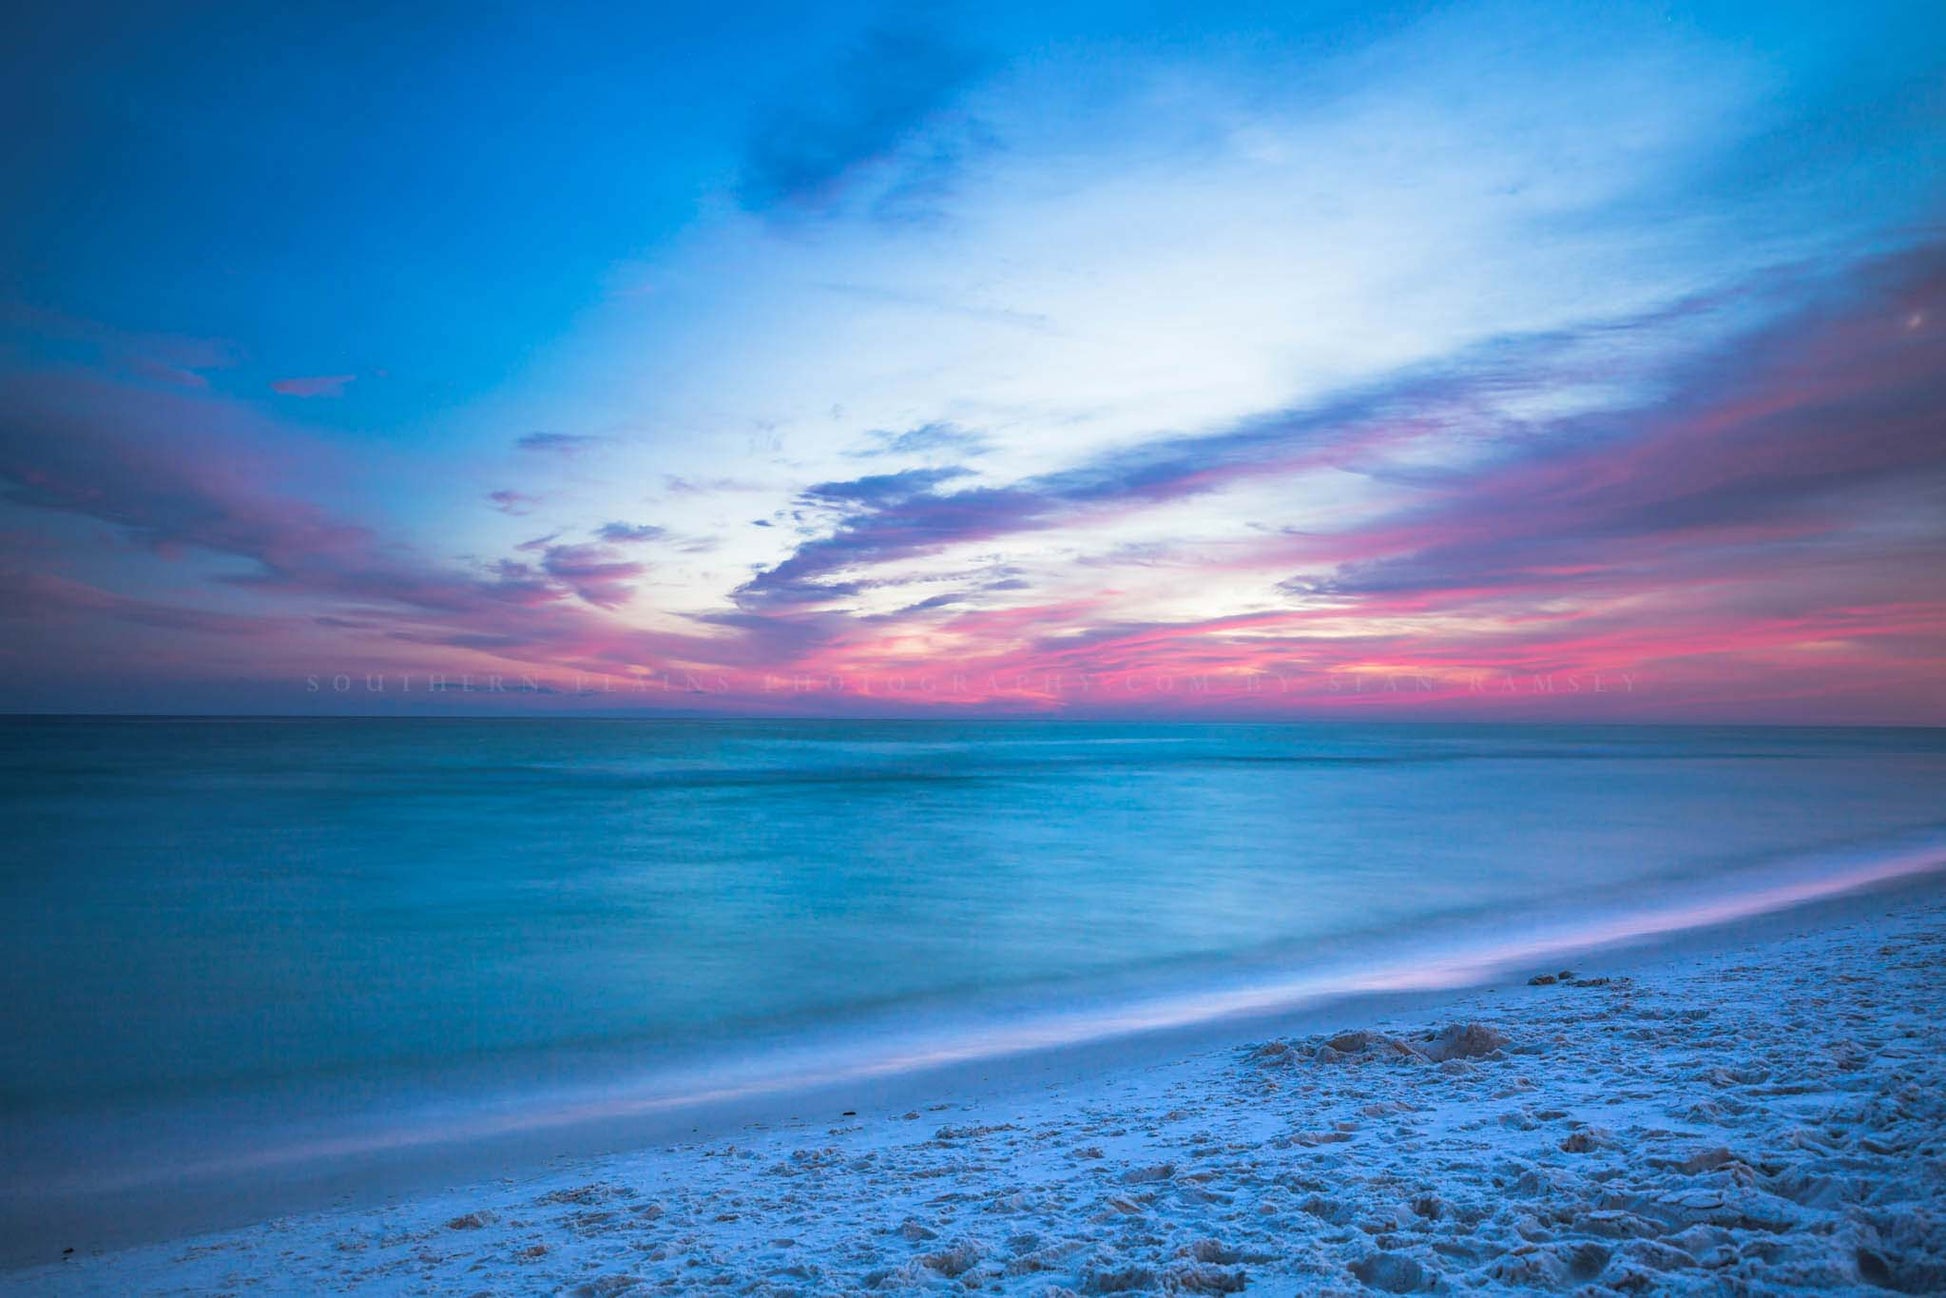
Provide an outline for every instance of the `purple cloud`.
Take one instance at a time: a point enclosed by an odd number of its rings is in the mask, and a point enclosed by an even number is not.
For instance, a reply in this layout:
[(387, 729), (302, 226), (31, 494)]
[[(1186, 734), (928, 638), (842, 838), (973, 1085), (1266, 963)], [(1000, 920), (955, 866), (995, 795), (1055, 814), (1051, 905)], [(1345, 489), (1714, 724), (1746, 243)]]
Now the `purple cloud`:
[(549, 576), (564, 584), (585, 602), (604, 608), (613, 608), (627, 602), (634, 592), (630, 582), (648, 571), (647, 565), (623, 558), (609, 547), (592, 544), (550, 546), (543, 552), (542, 569)]
[(603, 439), (590, 435), (541, 431), (529, 433), (519, 438), (516, 445), (522, 450), (571, 456), (577, 455), (599, 444)]
[(510, 489), (500, 489), (489, 493), (487, 498), (495, 509), (500, 512), (515, 516), (526, 516), (541, 502), (539, 497)]
[[(1582, 555), (1619, 555), (1622, 535), (1730, 535), (1740, 526), (1780, 525), (1790, 511), (1815, 510), (1838, 493), (1937, 470), (1941, 454), (1936, 414), (1946, 394), (1924, 385), (1938, 329), (1914, 329), (1908, 322), (1946, 318), (1940, 286), (1946, 255), (1934, 248), (1865, 272), (1852, 301), (1825, 300), (1759, 335), (1746, 336), (1663, 377), (1686, 396), (1673, 404), (1559, 420), (1527, 442), (1538, 448), (1461, 472), (1398, 473), (1383, 463), (1387, 446), (1454, 422), (1477, 423), (1481, 395), (1535, 383), (1573, 340), (1554, 336), (1505, 339), (1426, 371), (1404, 374), (1308, 409), (1274, 412), (1213, 434), (1161, 438), (1009, 486), (951, 489), (965, 469), (920, 469), (815, 485), (800, 494), (801, 506), (838, 509), (836, 524), (736, 591), (741, 608), (778, 613), (854, 595), (873, 584), (852, 572), (961, 543), (1062, 526), (1092, 511), (1179, 500), (1247, 478), (1273, 478), (1328, 465), (1413, 488), (1413, 511), (1336, 540), (1292, 547), (1346, 564), (1334, 581), (1296, 580), (1292, 593), (1368, 593), (1402, 587), (1470, 589), (1484, 583), (1519, 584), (1523, 560), (1550, 572)], [(1833, 389), (1828, 402), (1803, 391), (1813, 375)], [(1787, 408), (1765, 413), (1780, 391), (1800, 394)], [(1832, 504), (1842, 527), (1856, 516)]]
[[(310, 499), (327, 461), (252, 408), (188, 392), (61, 373), (0, 375), (0, 490), (13, 505), (111, 523), (123, 563), (131, 540), (160, 555), (224, 556), (206, 580), (253, 593), (261, 619), (127, 595), (49, 575), (53, 559), (36, 554), (32, 579), (0, 573), (9, 601), (83, 644), (121, 644), (118, 634), (251, 639), (260, 660), (307, 637), (386, 656), (453, 650), (555, 668), (619, 668), (655, 662), (837, 671), (910, 653), (907, 621), (951, 630), (956, 643), (1019, 670), (1115, 670), (1163, 660), (1197, 671), (1299, 655), (1355, 663), (1357, 654), (1436, 667), (1488, 662), (1534, 671), (1562, 662), (1661, 663), (1719, 683), (1728, 663), (1764, 688), (1818, 689), (1816, 672), (1847, 665), (1895, 701), (1920, 697), (1941, 645), (1936, 575), (1946, 560), (1937, 501), (1946, 498), (1946, 453), (1937, 413), (1946, 406), (1946, 254), (1932, 249), (1874, 268), (1787, 319), (1655, 372), (1657, 398), (1630, 408), (1532, 421), (1461, 467), (1399, 473), (1384, 460), (1395, 438), (1474, 429), (1491, 393), (1553, 380), (1561, 339), (1520, 339), (1302, 411), (1273, 413), (1206, 436), (1169, 436), (1006, 486), (972, 485), (965, 467), (927, 467), (819, 483), (800, 492), (794, 517), (820, 528), (689, 635), (636, 629), (610, 612), (630, 603), (650, 569), (619, 546), (667, 538), (651, 524), (606, 523), (581, 544), (537, 535), (500, 561), (436, 562)], [(1269, 587), (1278, 573), (1302, 570), (1286, 589), (1304, 598), (1237, 616), (1171, 625), (1086, 599), (982, 607), (989, 593), (1027, 594), (1025, 574), (980, 561), (871, 616), (818, 607), (840, 597), (908, 585), (873, 569), (961, 542), (1025, 533), (1321, 466), (1385, 479), (1390, 512), (1333, 531), (1264, 527), (1250, 545), (1211, 560), (1183, 554), (1185, 581), (1233, 562)], [(65, 555), (71, 528), (8, 538)], [(509, 489), (494, 503), (520, 511), (535, 499)], [(1829, 655), (1808, 667), (1803, 643)]]
[[(1938, 413), (1946, 408), (1946, 332), (1923, 322), (1946, 318), (1946, 250), (1933, 247), (1874, 267), (1844, 292), (1753, 337), (1694, 361), (1678, 379), (1678, 395), (1645, 410), (1571, 421), (1522, 457), (1455, 480), (1425, 484), (1415, 505), (1347, 539), (1356, 557), (1321, 593), (1391, 596), (1459, 590), (1556, 593), (1593, 582), (1625, 588), (1678, 584), (1706, 573), (1738, 577), (1770, 563), (1782, 570), (1829, 560), (1864, 530), (1903, 515), (1914, 522), (1929, 516), (1928, 494), (1946, 495), (1946, 441)], [(1946, 551), (1946, 536), (1936, 526), (1920, 544)]]
[(272, 619), (158, 602), (134, 597), (47, 573), (0, 568), (0, 590), (7, 616), (41, 619), (68, 613), (102, 614), (123, 622), (167, 630), (182, 630), (228, 638), (261, 636), (275, 625)]
[(597, 530), (596, 535), (602, 541), (621, 544), (645, 542), (656, 540), (667, 536), (666, 529), (658, 526), (644, 524), (638, 525), (619, 522), (610, 522)]
[[(651, 656), (695, 653), (706, 646), (704, 639), (617, 631), (573, 600), (604, 609), (627, 599), (627, 581), (647, 570), (591, 546), (546, 546), (538, 566), (504, 561), (474, 572), (427, 563), (361, 525), (340, 519), (279, 484), (313, 477), (315, 469), (295, 463), (286, 435), (242, 407), (203, 397), (144, 391), (75, 376), (0, 377), (0, 473), (6, 498), (19, 505), (94, 518), (114, 525), (160, 555), (202, 551), (248, 560), (255, 570), (217, 579), (268, 596), (327, 602), (342, 631), (368, 625), (385, 638), (458, 645), (493, 636), (511, 653), (553, 663), (590, 656), (633, 662)], [(96, 600), (95, 611), (159, 626), (166, 615), (159, 606), (141, 608)], [(182, 625), (199, 620), (194, 610), (185, 610)]]

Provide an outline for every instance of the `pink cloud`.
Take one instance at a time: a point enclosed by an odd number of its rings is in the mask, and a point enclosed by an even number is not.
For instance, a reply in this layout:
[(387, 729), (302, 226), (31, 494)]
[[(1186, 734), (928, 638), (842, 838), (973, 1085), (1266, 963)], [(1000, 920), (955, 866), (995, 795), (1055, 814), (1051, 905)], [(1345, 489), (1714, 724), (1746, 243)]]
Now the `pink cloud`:
[[(1040, 592), (1002, 557), (933, 581), (891, 612), (858, 611), (909, 585), (896, 562), (957, 544), (1041, 533), (1206, 492), (1216, 480), (1281, 476), (1366, 453), (1452, 392), (1412, 387), (1203, 439), (1179, 438), (1010, 486), (971, 486), (953, 469), (874, 474), (808, 488), (801, 503), (823, 526), (741, 592), (736, 607), (685, 616), (651, 609), (650, 568), (618, 545), (656, 539), (653, 526), (610, 523), (579, 544), (550, 535), (515, 545), (516, 557), (438, 561), (306, 498), (310, 476), (277, 461), (275, 428), (249, 407), (147, 385), (15, 380), (0, 425), (0, 490), (19, 506), (95, 518), (153, 549), (240, 557), (250, 570), (222, 575), (226, 605), (318, 615), (259, 632), (223, 613), (39, 582), (14, 587), (70, 621), (115, 624), (85, 641), (103, 663), (134, 635), (276, 645), (314, 635), (345, 663), (509, 666), (559, 680), (580, 672), (687, 674), (731, 681), (730, 692), (684, 697), (683, 706), (739, 711), (973, 710), (1072, 714), (1268, 716), (1392, 711), (1402, 715), (1893, 721), (1945, 720), (1946, 605), (1937, 582), (1946, 546), (1933, 506), (1946, 479), (1936, 413), (1946, 401), (1941, 333), (1905, 322), (1946, 315), (1946, 262), (1920, 256), (1860, 278), (1852, 295), (1692, 361), (1644, 407), (1558, 421), (1489, 462), (1395, 481), (1387, 513), (1338, 529), (1264, 531), (1247, 545), (1201, 555), (1187, 542), (1170, 551), (1185, 584), (1216, 575), (1257, 583), (1262, 597), (1227, 615), (1168, 621), (1116, 592), (1111, 563), (1084, 594), (1070, 581)], [(772, 692), (770, 677), (850, 682), (843, 691)], [(487, 496), (504, 513), (528, 513), (537, 499), (510, 488)], [(614, 613), (658, 614), (655, 631)]]

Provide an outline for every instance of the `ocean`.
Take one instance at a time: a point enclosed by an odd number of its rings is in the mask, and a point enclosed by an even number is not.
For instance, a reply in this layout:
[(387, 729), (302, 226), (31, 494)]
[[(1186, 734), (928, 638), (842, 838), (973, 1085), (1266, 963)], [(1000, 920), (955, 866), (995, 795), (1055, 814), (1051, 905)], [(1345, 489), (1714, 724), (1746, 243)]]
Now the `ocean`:
[(1946, 735), (1936, 731), (1441, 725), (1211, 725), (934, 721), (16, 719), (0, 724), (4, 1160), (13, 1194), (74, 1199), (483, 1138), (1127, 1036), (1311, 1003), (1350, 991), (1441, 986), (1596, 940), (1661, 933), (1946, 864)]

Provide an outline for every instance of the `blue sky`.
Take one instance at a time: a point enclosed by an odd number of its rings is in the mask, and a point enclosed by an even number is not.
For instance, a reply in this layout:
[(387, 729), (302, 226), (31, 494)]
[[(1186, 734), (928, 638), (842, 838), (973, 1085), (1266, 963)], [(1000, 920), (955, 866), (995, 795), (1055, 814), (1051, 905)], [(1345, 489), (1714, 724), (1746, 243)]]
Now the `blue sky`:
[[(1293, 706), (1334, 706), (1348, 681), (1435, 680), (1414, 706), (1479, 711), (1478, 678), (1614, 673), (1662, 683), (1629, 707), (1779, 719), (1940, 718), (1937, 327), (1942, 19), (1927, 6), (1227, 6), (1129, 6), (372, 9), (42, 7), (8, 56), (1, 520), (19, 631), (9, 663), (14, 707), (280, 708), (308, 675), (493, 670), (533, 677), (969, 676), (943, 707), (1046, 711), (1074, 706), (1073, 688), (993, 683), (1131, 672), (1306, 677)], [(707, 706), (775, 708), (740, 686)], [(863, 707), (852, 687), (803, 706)]]

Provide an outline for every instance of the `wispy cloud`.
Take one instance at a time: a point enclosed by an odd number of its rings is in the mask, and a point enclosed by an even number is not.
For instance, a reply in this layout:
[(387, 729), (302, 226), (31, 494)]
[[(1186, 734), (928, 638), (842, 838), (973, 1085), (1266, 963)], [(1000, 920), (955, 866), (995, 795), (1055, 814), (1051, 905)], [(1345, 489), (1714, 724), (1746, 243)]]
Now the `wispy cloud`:
[(516, 516), (524, 516), (533, 512), (534, 508), (541, 503), (539, 497), (513, 489), (497, 489), (487, 494), (487, 499), (498, 512)]
[(270, 390), (280, 395), (303, 399), (344, 397), (347, 387), (358, 378), (355, 374), (286, 377), (271, 381)]
[(581, 599), (598, 607), (614, 608), (626, 603), (632, 594), (631, 582), (648, 571), (646, 564), (624, 558), (610, 547), (601, 545), (553, 545), (543, 551), (542, 569), (550, 576), (567, 585)]
[[(744, 204), (753, 211), (787, 208), (814, 210), (834, 201), (848, 179), (886, 159), (973, 78), (981, 64), (972, 54), (936, 34), (911, 25), (874, 30), (834, 69), (828, 83), (769, 109), (759, 121), (750, 141), (737, 191)], [(934, 171), (951, 166), (935, 149), (923, 162)]]
[(263, 616), (238, 614), (135, 597), (49, 573), (0, 568), (0, 585), (6, 617), (41, 620), (69, 613), (101, 614), (118, 621), (165, 630), (186, 631), (228, 639), (256, 637), (269, 633), (275, 620)]
[(207, 372), (234, 368), (241, 359), (240, 349), (229, 340), (120, 329), (105, 323), (11, 301), (0, 305), (0, 336), (33, 350), (64, 346), (79, 347), (101, 363), (140, 378), (186, 388), (201, 389), (209, 387)]
[(930, 422), (898, 432), (875, 430), (868, 435), (872, 443), (863, 449), (848, 452), (854, 457), (950, 455), (961, 459), (978, 456), (990, 448), (990, 441), (983, 435), (964, 429), (949, 421)]
[[(653, 634), (608, 624), (603, 611), (627, 601), (630, 582), (648, 569), (599, 545), (560, 545), (541, 538), (538, 563), (502, 560), (477, 570), (432, 560), (295, 494), (305, 470), (277, 450), (288, 438), (241, 408), (200, 396), (169, 397), (84, 379), (11, 376), (0, 387), (0, 479), (12, 504), (108, 522), (159, 556), (205, 554), (246, 561), (250, 568), (221, 577), (219, 585), (265, 600), (285, 600), (328, 610), (312, 624), (386, 641), (499, 653), (516, 662), (624, 661), (645, 656), (688, 656), (703, 639)], [(12, 583), (39, 601), (153, 626), (222, 634), (244, 631), (252, 620), (157, 600), (120, 596), (46, 574), (17, 572)]]
[(600, 540), (612, 543), (634, 543), (658, 540), (668, 535), (665, 528), (648, 524), (632, 524), (621, 522), (610, 522), (597, 529), (596, 534)]
[(598, 446), (604, 440), (593, 435), (538, 431), (524, 435), (518, 439), (517, 445), (521, 450), (570, 456), (574, 456)]

